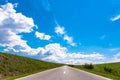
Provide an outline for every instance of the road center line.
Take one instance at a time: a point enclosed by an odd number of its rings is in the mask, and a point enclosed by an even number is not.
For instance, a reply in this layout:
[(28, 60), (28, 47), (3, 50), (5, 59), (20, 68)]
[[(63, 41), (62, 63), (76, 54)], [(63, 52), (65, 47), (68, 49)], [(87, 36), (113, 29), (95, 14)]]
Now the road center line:
[(66, 71), (64, 71), (64, 74), (66, 74)]

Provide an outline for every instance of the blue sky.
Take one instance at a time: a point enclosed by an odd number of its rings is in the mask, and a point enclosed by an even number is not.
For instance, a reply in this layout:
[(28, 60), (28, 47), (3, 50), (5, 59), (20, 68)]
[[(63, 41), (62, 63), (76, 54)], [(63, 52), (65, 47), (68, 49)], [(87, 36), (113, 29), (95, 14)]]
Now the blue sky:
[(7, 52), (24, 56), (26, 56), (38, 59), (53, 62), (63, 63), (74, 64), (82, 64), (87, 62), (90, 63), (116, 62), (120, 61), (120, 27), (120, 1), (118, 0), (78, 0), (44, 0), (36, 0), (32, 1), (18, 0), (0, 0), (0, 17), (1, 15), (0, 24), (0, 37), (1, 35), (0, 42), (0, 51), (4, 51)]

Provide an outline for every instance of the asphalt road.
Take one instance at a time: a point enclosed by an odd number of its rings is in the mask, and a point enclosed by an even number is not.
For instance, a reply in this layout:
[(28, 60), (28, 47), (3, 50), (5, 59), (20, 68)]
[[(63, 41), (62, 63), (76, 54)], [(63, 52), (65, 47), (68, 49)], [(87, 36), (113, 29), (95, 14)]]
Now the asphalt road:
[(93, 74), (86, 72), (81, 70), (66, 66), (62, 66), (64, 67), (61, 67), (53, 69), (38, 73), (32, 75), (17, 79), (15, 80), (112, 80), (104, 77), (103, 77)]

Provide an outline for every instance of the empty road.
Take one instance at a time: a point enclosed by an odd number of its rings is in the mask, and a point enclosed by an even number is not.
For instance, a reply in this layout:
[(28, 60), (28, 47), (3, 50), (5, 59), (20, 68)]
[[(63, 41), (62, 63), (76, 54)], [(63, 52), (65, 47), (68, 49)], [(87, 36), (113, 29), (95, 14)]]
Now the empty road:
[(64, 67), (61, 67), (53, 69), (38, 73), (32, 75), (17, 79), (15, 80), (112, 80), (107, 78), (106, 78), (99, 76), (98, 76), (94, 74), (89, 73), (81, 70), (66, 66), (62, 66)]

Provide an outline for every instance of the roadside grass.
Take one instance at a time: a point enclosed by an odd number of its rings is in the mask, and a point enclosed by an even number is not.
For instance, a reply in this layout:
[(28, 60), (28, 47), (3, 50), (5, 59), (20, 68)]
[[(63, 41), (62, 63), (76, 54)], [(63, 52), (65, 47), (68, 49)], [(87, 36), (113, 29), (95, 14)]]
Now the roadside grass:
[(62, 66), (62, 64), (61, 64), (46, 62), (34, 59), (24, 57), (11, 54), (0, 52), (0, 80), (14, 80), (16, 78), (22, 77), (28, 75), (39, 72), (50, 69)]
[(120, 62), (115, 62), (117, 63), (110, 63), (102, 64), (98, 64), (92, 65), (94, 64), (89, 64), (85, 65), (87, 64), (81, 65), (72, 65), (72, 67), (76, 68), (90, 72), (95, 74), (100, 75), (105, 77), (110, 78), (114, 80), (120, 80)]

